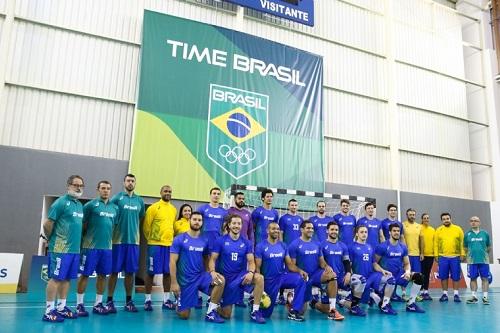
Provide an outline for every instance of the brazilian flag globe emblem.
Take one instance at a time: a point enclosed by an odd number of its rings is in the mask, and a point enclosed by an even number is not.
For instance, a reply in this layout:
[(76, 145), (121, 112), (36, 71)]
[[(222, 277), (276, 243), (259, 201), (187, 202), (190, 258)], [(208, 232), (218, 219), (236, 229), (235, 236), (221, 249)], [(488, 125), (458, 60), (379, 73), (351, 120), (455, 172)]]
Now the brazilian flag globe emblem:
[(268, 111), (269, 97), (266, 95), (244, 90), (219, 85), (211, 84), (208, 118), (207, 143), (206, 150), (208, 157), (219, 167), (234, 178), (238, 179), (255, 171), (267, 164), (268, 142)]

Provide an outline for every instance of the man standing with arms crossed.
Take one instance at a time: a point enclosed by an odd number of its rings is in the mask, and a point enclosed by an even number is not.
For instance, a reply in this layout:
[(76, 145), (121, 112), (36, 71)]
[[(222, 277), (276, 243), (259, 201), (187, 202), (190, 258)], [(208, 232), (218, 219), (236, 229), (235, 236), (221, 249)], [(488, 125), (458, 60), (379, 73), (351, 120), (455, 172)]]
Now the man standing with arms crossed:
[(489, 269), (489, 253), (491, 249), (491, 244), (489, 234), (484, 230), (480, 229), (480, 219), (476, 216), (472, 216), (469, 220), (471, 228), (466, 234), (464, 238), (464, 245), (468, 266), (468, 273), (470, 280), (471, 278), (470, 286), (472, 294), (471, 298), (467, 300), (467, 304), (474, 304), (478, 302), (476, 294), (478, 288), (477, 281), (477, 277), (481, 276), (483, 296), (482, 300), (484, 305), (489, 305), (488, 295), (489, 279), (490, 272)]
[(112, 273), (109, 278), (108, 285), (108, 295), (106, 307), (109, 313), (116, 313), (116, 309), (114, 305), (113, 297), (119, 272), (125, 271), (125, 277), (124, 282), (126, 293), (126, 303), (124, 309), (128, 312), (138, 312), (132, 299), (132, 294), (134, 282), (134, 274), (138, 271), (139, 259), (139, 240), (140, 242), (139, 227), (140, 221), (144, 217), (145, 207), (143, 199), (134, 193), (136, 182), (136, 177), (132, 174), (127, 174), (124, 178), (124, 191), (117, 194), (110, 201), (119, 207), (118, 219), (113, 231), (112, 260)]
[[(76, 175), (71, 175), (67, 181), (67, 194), (57, 199), (51, 206), (49, 211), (48, 218), (43, 224), (44, 238), (49, 240), (48, 267), (49, 280), (46, 289), (46, 308), (45, 313), (42, 318), (43, 321), (52, 322), (61, 322), (65, 319), (76, 319), (78, 315), (65, 305), (71, 279), (76, 279), (80, 260), (80, 248), (82, 228), (83, 211), (82, 204), (77, 200), (82, 196), (84, 185), (83, 177)], [(55, 302), (56, 296), (58, 296), (58, 303), (56, 309)]]
[(151, 295), (153, 280), (155, 274), (162, 274), (164, 294), (162, 308), (172, 310), (176, 307), (170, 299), (170, 284), (171, 280), (169, 267), (170, 255), (170, 247), (172, 244), (174, 233), (174, 224), (177, 212), (175, 207), (171, 204), (172, 188), (168, 185), (163, 185), (160, 191), (161, 199), (149, 207), (146, 212), (143, 225), (143, 230), (148, 246), (147, 269), (147, 274), (145, 280), (145, 298), (144, 309), (147, 311), (153, 311)]
[(199, 207), (198, 210), (203, 216), (203, 229), (202, 233), (203, 237), (207, 238), (210, 250), (211, 250), (217, 238), (221, 236), (224, 219), (227, 214), (227, 212), (224, 208), (220, 206), (219, 199), (220, 201), (221, 192), (220, 188), (215, 187), (210, 190), (210, 202)]
[(454, 302), (461, 302), (459, 294), (459, 285), (461, 269), (460, 264), (464, 257), (465, 253), (463, 243), (464, 245), (464, 235), (461, 227), (453, 224), (450, 213), (446, 212), (441, 214), (442, 225), (436, 229), (434, 240), (434, 257), (439, 267), (438, 272), (441, 283), (443, 293), (439, 300), (441, 302), (448, 302), (448, 279), (450, 276), (453, 281), (454, 297)]
[(338, 223), (339, 229), (339, 240), (345, 244), (349, 248), (353, 244), (356, 224), (356, 216), (349, 214), (350, 208), (350, 202), (346, 199), (342, 199), (340, 203), (341, 205), (341, 211), (333, 217), (334, 221)]
[(81, 262), (80, 271), (81, 275), (78, 281), (77, 302), (77, 310), (78, 316), (89, 316), (84, 306), (84, 293), (86, 289), (89, 276), (95, 272), (97, 273), (96, 286), (96, 299), (92, 310), (94, 314), (107, 315), (109, 310), (103, 305), (103, 295), (106, 283), (106, 276), (110, 274), (112, 269), (112, 235), (113, 227), (116, 222), (118, 211), (118, 207), (109, 201), (111, 190), (111, 185), (109, 181), (103, 180), (98, 183), (97, 189), (99, 197), (86, 203), (83, 208), (84, 215), (83, 222), (83, 226), (84, 234), (82, 244)]
[(334, 219), (326, 215), (326, 201), (321, 200), (316, 203), (317, 209), (317, 214), (309, 218), (309, 221), (313, 224), (314, 228), (314, 240), (320, 243), (327, 239), (327, 230), (326, 228), (328, 223)]

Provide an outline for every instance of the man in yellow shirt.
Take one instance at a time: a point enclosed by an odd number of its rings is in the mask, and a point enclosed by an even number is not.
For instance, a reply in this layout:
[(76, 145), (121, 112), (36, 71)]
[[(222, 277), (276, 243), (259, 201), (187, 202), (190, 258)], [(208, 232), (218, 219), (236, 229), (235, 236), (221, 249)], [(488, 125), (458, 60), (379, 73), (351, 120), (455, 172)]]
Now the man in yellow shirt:
[[(416, 222), (416, 212), (413, 208), (409, 208), (406, 212), (407, 219), (403, 223), (404, 237), (404, 241), (408, 249), (408, 256), (412, 272), (421, 273), (421, 267), (420, 256), (422, 248), (423, 243), (421, 231), (421, 225)], [(406, 290), (402, 287), (402, 299), (406, 299)], [(422, 299), (419, 295), (416, 301), (421, 301)], [(396, 301), (398, 296), (395, 295)]]
[(459, 285), (461, 269), (460, 262), (463, 261), (465, 253), (463, 245), (464, 235), (463, 231), (461, 227), (453, 224), (450, 213), (446, 212), (441, 214), (442, 225), (436, 229), (434, 237), (434, 255), (435, 259), (438, 264), (438, 273), (443, 292), (439, 302), (448, 302), (448, 279), (450, 275), (453, 282), (454, 296), (454, 302), (461, 302), (459, 295)]
[(423, 250), (420, 255), (421, 259), (421, 263), (422, 273), (424, 276), (424, 282), (422, 288), (421, 295), (423, 300), (428, 301), (433, 301), (428, 291), (429, 287), (430, 272), (431, 272), (434, 261), (434, 238), (435, 230), (430, 224), (430, 217), (428, 213), (424, 213), (421, 217), (422, 225), (422, 236), (423, 244), (420, 246)]
[(148, 245), (147, 274), (145, 280), (145, 299), (144, 308), (147, 312), (153, 310), (151, 298), (151, 294), (154, 274), (163, 274), (163, 283), (164, 295), (162, 308), (167, 309), (175, 309), (175, 304), (170, 299), (170, 286), (171, 282), (169, 265), (170, 255), (170, 247), (173, 241), (174, 231), (174, 222), (176, 218), (176, 208), (171, 204), (172, 188), (168, 185), (163, 185), (160, 191), (161, 199), (149, 207), (146, 212), (143, 225), (143, 231)]

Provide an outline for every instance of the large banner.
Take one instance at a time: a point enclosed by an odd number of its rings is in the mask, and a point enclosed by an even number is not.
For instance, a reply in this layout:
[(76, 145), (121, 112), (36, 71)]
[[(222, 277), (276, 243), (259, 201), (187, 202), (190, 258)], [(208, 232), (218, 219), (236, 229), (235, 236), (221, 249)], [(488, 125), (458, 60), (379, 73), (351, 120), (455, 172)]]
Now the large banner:
[(209, 188), (216, 186), (224, 189), (235, 183), (323, 192), (322, 79), (322, 57), (268, 40), (227, 29), (149, 11), (145, 11), (144, 20), (139, 91), (130, 169), (137, 177), (137, 191), (143, 195), (158, 196), (161, 185), (171, 184), (176, 198), (203, 201), (207, 199)]

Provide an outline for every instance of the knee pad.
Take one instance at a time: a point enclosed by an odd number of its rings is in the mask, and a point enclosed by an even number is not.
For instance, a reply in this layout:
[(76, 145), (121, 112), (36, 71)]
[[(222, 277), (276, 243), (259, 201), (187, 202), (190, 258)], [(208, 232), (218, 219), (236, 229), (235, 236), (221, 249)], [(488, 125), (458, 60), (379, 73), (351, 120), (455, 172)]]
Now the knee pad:
[(413, 273), (411, 280), (416, 284), (419, 285), (423, 285), (424, 281), (424, 277), (423, 274), (416, 272), (417, 273)]
[(363, 276), (357, 274), (353, 274), (351, 278), (350, 285), (352, 289), (353, 293), (357, 295), (363, 293), (364, 290), (366, 285), (366, 278)]
[(385, 282), (385, 284), (394, 286), (396, 283), (396, 281), (394, 277), (392, 276), (388, 276), (390, 277), (383, 276), (381, 280), (381, 281), (383, 285)]

